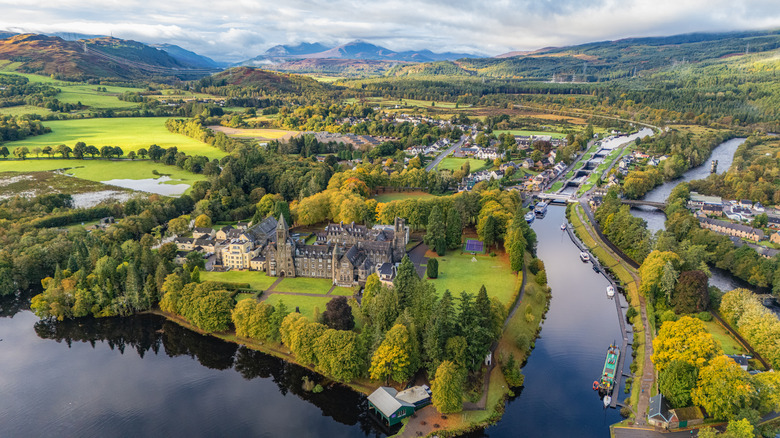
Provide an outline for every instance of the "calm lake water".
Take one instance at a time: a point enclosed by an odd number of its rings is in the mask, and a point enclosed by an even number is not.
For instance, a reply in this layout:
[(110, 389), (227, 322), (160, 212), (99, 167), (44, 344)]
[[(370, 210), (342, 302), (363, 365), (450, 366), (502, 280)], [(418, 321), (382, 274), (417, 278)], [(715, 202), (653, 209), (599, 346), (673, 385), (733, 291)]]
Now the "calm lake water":
[(169, 196), (178, 196), (183, 194), (190, 186), (187, 184), (169, 184), (166, 182), (171, 181), (171, 177), (167, 176), (161, 176), (157, 178), (137, 179), (115, 179), (106, 181), (102, 181), (102, 183), (144, 192), (152, 193)]
[[(615, 303), (606, 296), (606, 288), (609, 284), (603, 276), (593, 271), (591, 264), (581, 262), (577, 248), (559, 226), (565, 221), (565, 208), (561, 206), (549, 206), (546, 218), (535, 220), (532, 225), (538, 236), (538, 256), (545, 262), (549, 286), (553, 289), (550, 309), (542, 326), (541, 335), (523, 371), (525, 378), (525, 386), (515, 399), (509, 402), (503, 419), (497, 424), (485, 430), (485, 435), (492, 437), (609, 437), (609, 426), (622, 419), (617, 409), (605, 409), (597, 393), (592, 390), (592, 382), (601, 375), (607, 349), (610, 343), (622, 340)], [(631, 364), (630, 341), (624, 368), (627, 373)], [(621, 393), (620, 400), (628, 396)]]

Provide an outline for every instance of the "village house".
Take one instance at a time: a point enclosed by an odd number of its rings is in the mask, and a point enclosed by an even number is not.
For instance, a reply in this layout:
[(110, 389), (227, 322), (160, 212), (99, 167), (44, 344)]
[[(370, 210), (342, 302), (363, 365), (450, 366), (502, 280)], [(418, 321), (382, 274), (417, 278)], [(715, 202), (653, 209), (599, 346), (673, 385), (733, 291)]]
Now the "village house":
[(498, 152), (497, 148), (479, 148), (475, 155), (477, 158), (485, 160), (485, 159), (494, 160), (497, 158), (503, 158), (504, 154)]
[(671, 409), (666, 399), (660, 394), (650, 398), (650, 405), (648, 409), (648, 423), (653, 426), (667, 429), (673, 429), (689, 427), (702, 424), (704, 419), (704, 415), (700, 407), (695, 406), (683, 408)]
[(700, 217), (699, 219), (700, 225), (704, 228), (723, 234), (755, 241), (759, 241), (764, 239), (765, 235), (763, 231), (746, 225), (729, 223), (725, 221)]
[(770, 236), (770, 240), (772, 243), (779, 244), (780, 244), (780, 232), (775, 232)]

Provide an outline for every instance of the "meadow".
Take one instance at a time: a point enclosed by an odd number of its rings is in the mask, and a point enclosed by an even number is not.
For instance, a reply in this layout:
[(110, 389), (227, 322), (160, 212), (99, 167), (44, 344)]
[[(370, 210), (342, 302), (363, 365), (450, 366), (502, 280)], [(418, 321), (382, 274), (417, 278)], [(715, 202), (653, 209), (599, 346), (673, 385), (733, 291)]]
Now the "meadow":
[(310, 297), (312, 296), (301, 296), (271, 293), (264, 302), (274, 306), (280, 302), (278, 301), (283, 301), (288, 310), (295, 311), (297, 307), (301, 314), (311, 319), (313, 319), (315, 307), (317, 308), (320, 314), (326, 310), (326, 305), (334, 296)]
[(487, 255), (476, 255), (476, 262), (472, 261), (473, 256), (469, 253), (462, 253), (458, 251), (448, 252), (445, 256), (439, 257), (439, 275), (437, 279), (430, 280), (435, 286), (438, 294), (442, 294), (448, 288), (455, 298), (463, 291), (473, 294), (477, 293), (483, 284), (489, 296), (498, 298), (502, 303), (509, 305), (514, 297), (518, 286), (518, 277), (510, 271), (508, 256), (503, 253), (495, 257)]
[(287, 139), (299, 134), (297, 131), (291, 131), (276, 129), (266, 129), (262, 128), (254, 129), (245, 129), (233, 128), (215, 125), (216, 126), (209, 126), (210, 129), (222, 132), (230, 137), (237, 138), (265, 140), (276, 140), (284, 138)]
[(267, 276), (264, 272), (254, 271), (229, 271), (225, 272), (203, 271), (200, 275), (201, 281), (212, 281), (236, 283), (246, 283), (250, 285), (251, 289), (256, 290), (265, 290), (273, 284), (276, 278)]
[(490, 167), (489, 165), (485, 164), (485, 161), (480, 159), (474, 158), (461, 158), (445, 157), (437, 167), (437, 170), (451, 170), (453, 171), (460, 170), (462, 166), (465, 162), (469, 162), (470, 168), (471, 173)]
[(497, 136), (504, 133), (508, 133), (512, 135), (516, 135), (529, 136), (533, 135), (536, 136), (550, 136), (553, 138), (562, 138), (566, 137), (566, 134), (556, 133), (558, 132), (540, 131), (518, 130), (495, 130), (494, 133)]
[(44, 126), (51, 128), (52, 132), (47, 134), (29, 137), (22, 140), (5, 143), (10, 150), (16, 147), (25, 146), (31, 150), (36, 147), (54, 146), (65, 144), (72, 148), (76, 142), (81, 141), (99, 148), (105, 145), (121, 147), (125, 153), (155, 144), (165, 148), (175, 146), (181, 151), (191, 155), (202, 155), (211, 159), (224, 157), (226, 153), (207, 144), (180, 134), (172, 133), (165, 127), (166, 118), (119, 118), (79, 119), (44, 122)]
[(429, 193), (420, 191), (403, 191), (399, 192), (389, 192), (378, 194), (372, 197), (381, 203), (385, 203), (397, 200), (402, 200), (414, 198), (427, 198), (436, 196)]

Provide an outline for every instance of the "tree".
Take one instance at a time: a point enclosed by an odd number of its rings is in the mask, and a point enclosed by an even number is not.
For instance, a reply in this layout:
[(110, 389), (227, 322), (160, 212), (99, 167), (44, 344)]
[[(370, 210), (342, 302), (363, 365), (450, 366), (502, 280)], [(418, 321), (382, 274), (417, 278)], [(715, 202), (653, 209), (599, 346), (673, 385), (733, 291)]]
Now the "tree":
[(413, 363), (413, 357), (417, 354), (413, 349), (413, 345), (408, 328), (402, 324), (396, 324), (387, 332), (384, 339), (372, 357), (369, 373), (372, 379), (384, 379), (391, 378), (397, 382), (401, 383), (406, 381), (413, 375), (416, 370)]
[(147, 149), (143, 148), (139, 148), (141, 149), (138, 149), (137, 154), (139, 156), (143, 159), (145, 159), (148, 154), (148, 153)]
[(86, 154), (86, 145), (84, 142), (80, 141), (74, 145), (73, 152), (75, 158), (79, 159), (83, 159), (85, 154)]
[(34, 147), (32, 151), (36, 156), (36, 158), (39, 158), (40, 154), (42, 151), (43, 150), (39, 147)]
[(672, 303), (677, 314), (701, 312), (707, 310), (709, 305), (708, 278), (706, 274), (698, 269), (693, 271), (683, 271), (679, 276)]
[(647, 297), (654, 297), (656, 292), (659, 288), (663, 274), (664, 268), (668, 262), (672, 262), (674, 267), (679, 266), (681, 262), (680, 258), (676, 253), (668, 251), (664, 252), (660, 251), (652, 251), (645, 259), (639, 269), (639, 273), (641, 277), (640, 292)]
[(364, 365), (364, 351), (361, 349), (356, 332), (330, 329), (326, 329), (318, 339), (315, 348), (317, 360), (317, 369), (326, 374), (341, 382), (348, 382), (358, 377)]
[(435, 251), (439, 256), (443, 256), (445, 253), (447, 245), (447, 230), (445, 220), (440, 208), (437, 204), (432, 209), (428, 219), (427, 232), (424, 239), (425, 243)]
[(212, 226), (212, 222), (210, 217), (205, 214), (201, 214), (196, 217), (195, 221), (194, 226), (198, 228), (209, 228)]
[(709, 415), (716, 419), (723, 420), (734, 420), (741, 409), (751, 407), (757, 400), (757, 393), (748, 373), (730, 358), (720, 355), (711, 360), (709, 364), (700, 370), (697, 385), (692, 392), (692, 399), (693, 403), (704, 407)]
[(661, 373), (673, 360), (681, 360), (699, 368), (703, 367), (711, 358), (723, 354), (719, 343), (711, 334), (706, 331), (704, 324), (700, 319), (684, 316), (678, 320), (664, 322), (657, 337), (653, 341), (653, 354), (651, 358), (657, 369)]
[(185, 217), (180, 217), (172, 219), (168, 222), (168, 229), (172, 234), (180, 235), (186, 233), (189, 228), (189, 220)]
[(127, 155), (127, 158), (131, 159), (131, 161), (135, 159), (136, 157), (136, 152), (134, 151), (129, 151)]
[(427, 262), (427, 266), (426, 273), (427, 277), (431, 279), (434, 279), (438, 277), (438, 264), (439, 266), (438, 260), (434, 258), (430, 258)]
[(292, 225), (293, 224), (288, 203), (284, 201), (277, 201), (274, 206), (273, 216), (278, 219), (282, 214), (285, 220), (288, 225)]
[(85, 152), (87, 154), (92, 158), (93, 158), (101, 153), (100, 152), (94, 145), (90, 145), (86, 147)]
[(29, 155), (29, 150), (27, 147), (23, 146), (21, 147), (16, 147), (13, 151), (13, 155), (22, 160), (26, 159), (27, 155)]
[(659, 383), (660, 391), (675, 409), (691, 405), (691, 392), (696, 386), (698, 371), (694, 366), (686, 362), (679, 360), (673, 360), (659, 376)]
[(410, 297), (414, 288), (420, 280), (415, 268), (408, 255), (404, 255), (399, 267), (394, 283), (395, 291), (398, 297), (398, 305), (402, 308), (408, 307), (411, 301)]
[(455, 208), (450, 208), (448, 211), (446, 223), (446, 235), (447, 247), (450, 249), (457, 249), (460, 247), (462, 238), (462, 225), (461, 216)]
[(324, 324), (330, 328), (338, 330), (351, 330), (355, 324), (351, 306), (347, 303), (347, 297), (343, 296), (338, 296), (330, 300), (326, 305), (326, 309), (322, 315)]
[(432, 403), (440, 413), (445, 414), (460, 412), (463, 408), (463, 388), (464, 380), (463, 371), (450, 361), (443, 361), (436, 370), (435, 377), (431, 385), (432, 395)]
[(490, 215), (492, 216), (488, 216), (483, 229), (483, 233), (481, 237), (485, 244), (488, 249), (495, 244), (500, 239), (498, 224), (494, 216)]
[(1, 146), (0, 149), (0, 157), (1, 155), (4, 159), (8, 157), (10, 153), (7, 147), (5, 146)]
[(675, 268), (671, 260), (667, 261), (663, 268), (660, 282), (659, 287), (661, 291), (665, 294), (666, 302), (671, 304), (672, 300), (672, 296), (676, 285), (679, 272)]

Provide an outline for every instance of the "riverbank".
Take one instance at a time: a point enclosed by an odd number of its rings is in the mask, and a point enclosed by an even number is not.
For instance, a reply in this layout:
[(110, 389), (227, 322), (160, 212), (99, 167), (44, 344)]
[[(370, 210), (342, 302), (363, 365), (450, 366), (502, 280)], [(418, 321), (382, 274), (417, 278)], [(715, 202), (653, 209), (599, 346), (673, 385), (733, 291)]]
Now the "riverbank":
[[(402, 429), (398, 432), (398, 436), (455, 436), (487, 427), (501, 419), (505, 409), (507, 399), (515, 395), (507, 383), (502, 370), (502, 366), (509, 354), (513, 354), (518, 364), (524, 363), (533, 348), (533, 343), (540, 332), (540, 325), (549, 306), (550, 293), (544, 282), (528, 272), (527, 267), (532, 259), (531, 255), (526, 253), (526, 263), (516, 290), (516, 300), (509, 310), (502, 335), (496, 344), (491, 365), (483, 367), (483, 391), (478, 401), (464, 404), (464, 411), (455, 414), (441, 415), (432, 405), (424, 408), (405, 421)], [(143, 313), (161, 316), (178, 325), (199, 334), (210, 336), (273, 356), (319, 374), (324, 379), (320, 384), (324, 386), (340, 384), (366, 396), (372, 393), (380, 384), (367, 379), (361, 379), (347, 383), (336, 382), (320, 374), (312, 365), (299, 363), (284, 345), (273, 342), (263, 342), (239, 337), (233, 332), (212, 333), (201, 330), (180, 316), (155, 309)], [(526, 345), (517, 342), (520, 337), (528, 340)], [(521, 307), (524, 311), (518, 312)]]

